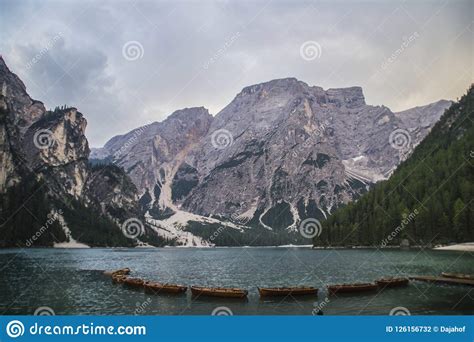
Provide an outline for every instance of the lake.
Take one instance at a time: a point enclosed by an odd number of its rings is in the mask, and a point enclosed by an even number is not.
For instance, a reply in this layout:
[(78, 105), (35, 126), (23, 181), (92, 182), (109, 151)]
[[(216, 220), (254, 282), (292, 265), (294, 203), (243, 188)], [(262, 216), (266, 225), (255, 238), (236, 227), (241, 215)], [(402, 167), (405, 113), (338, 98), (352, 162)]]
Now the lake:
[[(383, 276), (437, 275), (444, 271), (474, 274), (474, 258), (470, 253), (426, 250), (388, 250), (365, 249), (313, 250), (309, 248), (218, 248), (90, 249), (0, 249), (0, 311), (3, 315), (12, 314), (33, 314), (38, 307), (49, 307), (58, 315), (82, 314), (87, 315), (209, 315), (217, 308), (238, 315), (311, 315), (318, 304), (325, 315), (388, 315), (393, 308), (400, 307), (406, 308), (413, 315), (429, 315), (474, 314), (474, 294), (469, 286), (440, 285), (411, 281), (407, 288), (390, 289), (368, 294), (327, 296), (326, 285), (349, 282), (370, 282)], [(150, 295), (115, 284), (100, 271), (115, 269), (126, 267), (132, 268), (132, 275), (152, 280), (190, 285), (241, 287), (249, 290), (248, 300), (193, 298), (189, 292), (185, 295)], [(320, 289), (317, 297), (259, 299), (257, 286), (291, 286), (310, 285)]]

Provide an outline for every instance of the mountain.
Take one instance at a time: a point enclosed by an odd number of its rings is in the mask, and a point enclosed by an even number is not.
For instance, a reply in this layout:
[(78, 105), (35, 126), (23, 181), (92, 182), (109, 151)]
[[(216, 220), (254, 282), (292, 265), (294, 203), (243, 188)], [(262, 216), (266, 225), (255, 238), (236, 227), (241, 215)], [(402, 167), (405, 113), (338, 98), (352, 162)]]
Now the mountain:
[[(154, 123), (113, 138), (103, 148), (93, 149), (91, 157), (102, 163), (112, 163), (121, 167), (130, 175), (140, 194), (140, 202), (146, 212), (147, 221), (161, 237), (181, 240), (179, 243), (248, 244), (302, 243), (306, 240), (297, 232), (300, 222), (308, 218), (324, 220), (337, 208), (357, 199), (378, 181), (386, 179), (424, 137), (451, 102), (445, 101), (395, 114), (386, 107), (367, 105), (361, 87), (355, 87), (324, 90), (320, 87), (310, 86), (294, 78), (286, 78), (246, 87), (237, 95), (233, 101), (213, 118), (204, 108), (191, 108), (177, 111), (161, 123)], [(422, 119), (417, 121), (415, 113), (422, 113)]]
[[(356, 203), (352, 203), (337, 211), (323, 223), (322, 234), (313, 241), (317, 245), (398, 245), (402, 244), (429, 245), (442, 243), (472, 241), (474, 237), (474, 168), (473, 164), (474, 128), (474, 84), (459, 101), (451, 106), (434, 126), (429, 134), (414, 150), (408, 159), (402, 163), (388, 180), (376, 184), (370, 192), (359, 199)], [(425, 111), (426, 106), (400, 113), (413, 125), (423, 122), (430, 123), (423, 117), (416, 117), (415, 112)]]
[(440, 118), (447, 108), (449, 108), (452, 103), (451, 101), (442, 100), (423, 106), (416, 107), (403, 111), (394, 114), (402, 121), (404, 126), (415, 140), (415, 141), (420, 142), (429, 132), (433, 126)]
[(1, 229), (0, 246), (75, 246), (131, 246), (147, 243), (158, 245), (166, 243), (146, 224), (139, 226), (141, 234), (132, 237), (123, 225), (131, 218), (145, 220), (138, 204), (139, 194), (136, 187), (123, 170), (113, 165), (91, 166), (88, 160), (90, 151), (85, 134), (87, 121), (76, 108), (63, 106), (52, 111), (46, 110), (42, 103), (30, 98), (22, 81), (8, 69), (2, 57), (0, 57), (0, 161)]

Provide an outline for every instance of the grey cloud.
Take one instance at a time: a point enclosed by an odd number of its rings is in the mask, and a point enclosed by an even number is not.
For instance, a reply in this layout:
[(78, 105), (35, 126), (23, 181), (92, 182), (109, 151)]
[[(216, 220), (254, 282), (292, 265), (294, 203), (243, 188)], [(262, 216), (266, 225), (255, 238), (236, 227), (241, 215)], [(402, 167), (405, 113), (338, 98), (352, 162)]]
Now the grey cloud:
[[(372, 2), (340, 1), (336, 2), (254, 1), (235, 2), (229, 1), (108, 1), (100, 3), (89, 1), (2, 1), (0, 21), (2, 35), (1, 50), (11, 68), (23, 78), (32, 96), (45, 102), (50, 107), (65, 103), (76, 106), (86, 115), (89, 125), (87, 133), (92, 146), (99, 146), (112, 136), (150, 122), (160, 120), (178, 108), (203, 105), (216, 114), (245, 86), (273, 79), (292, 76), (311, 84), (326, 88), (359, 85), (363, 87), (368, 103), (385, 104), (395, 111), (445, 98), (453, 99), (462, 94), (472, 80), (472, 1), (450, 2)], [(309, 40), (317, 41), (322, 47), (321, 58), (309, 62), (302, 59), (299, 51), (301, 44)], [(53, 46), (41, 60), (27, 71), (24, 66), (58, 32), (63, 32), (63, 39)], [(122, 54), (122, 46), (129, 41), (138, 41), (144, 48), (142, 59), (127, 61)], [(386, 70), (381, 66), (402, 44), (403, 38), (419, 32), (419, 38), (403, 51)], [(238, 32), (238, 37), (231, 45), (225, 43)]]

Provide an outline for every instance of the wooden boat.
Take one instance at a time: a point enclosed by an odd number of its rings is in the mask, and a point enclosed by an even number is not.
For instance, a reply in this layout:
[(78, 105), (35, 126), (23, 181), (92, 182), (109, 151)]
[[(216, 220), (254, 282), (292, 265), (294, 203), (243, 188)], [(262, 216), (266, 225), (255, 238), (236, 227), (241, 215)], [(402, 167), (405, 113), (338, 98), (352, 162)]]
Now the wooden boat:
[(112, 271), (105, 271), (104, 274), (109, 276), (120, 275), (129, 275), (131, 271), (129, 268), (122, 268), (124, 269), (119, 269)]
[(187, 290), (187, 286), (172, 284), (165, 284), (157, 282), (148, 281), (144, 281), (143, 285), (145, 292), (153, 294), (166, 293), (176, 294), (185, 293)]
[(191, 286), (192, 295), (197, 296), (210, 296), (215, 297), (238, 298), (245, 298), (247, 295), (249, 291), (237, 288), (214, 288), (195, 286)]
[(139, 278), (135, 278), (125, 277), (122, 281), (123, 284), (129, 287), (134, 288), (143, 288), (144, 280)]
[(381, 287), (385, 288), (396, 287), (400, 287), (407, 286), (409, 282), (409, 279), (407, 278), (382, 278), (376, 281), (376, 283)]
[(317, 295), (318, 291), (318, 289), (313, 287), (278, 287), (276, 288), (258, 288), (259, 293), (261, 297), (270, 296), (284, 296), (293, 295), (291, 296), (298, 295)]
[(443, 272), (440, 274), (444, 277), (449, 278), (461, 279), (474, 280), (474, 275), (457, 273), (451, 273)]
[(378, 285), (374, 283), (357, 283), (355, 284), (346, 284), (334, 285), (330, 285), (327, 287), (330, 294), (343, 293), (354, 293), (363, 292), (374, 291), (378, 289)]
[(427, 276), (410, 276), (409, 278), (412, 280), (420, 281), (424, 281), (434, 283), (446, 284), (461, 285), (474, 286), (474, 279), (469, 279), (451, 278), (447, 277)]
[(113, 275), (112, 278), (112, 282), (115, 283), (119, 283), (117, 284), (123, 283), (123, 282), (127, 277), (126, 275), (120, 274), (116, 274), (118, 275)]

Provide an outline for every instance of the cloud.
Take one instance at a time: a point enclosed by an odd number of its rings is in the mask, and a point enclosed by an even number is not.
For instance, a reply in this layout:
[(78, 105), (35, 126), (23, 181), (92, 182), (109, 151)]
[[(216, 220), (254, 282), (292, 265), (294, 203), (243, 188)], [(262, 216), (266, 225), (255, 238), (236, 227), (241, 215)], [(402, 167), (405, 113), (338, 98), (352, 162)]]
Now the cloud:
[[(322, 2), (266, 1), (244, 2), (216, 1), (192, 2), (106, 1), (99, 4), (95, 1), (20, 1), (5, 0), (0, 5), (1, 51), (10, 67), (24, 80), (32, 97), (44, 101), (48, 107), (64, 104), (75, 105), (85, 115), (89, 123), (87, 134), (92, 146), (99, 146), (114, 135), (126, 132), (140, 125), (163, 119), (176, 109), (193, 106), (205, 106), (216, 114), (245, 86), (278, 78), (294, 76), (310, 84), (326, 88), (359, 85), (363, 87), (368, 103), (384, 104), (396, 111), (444, 98), (455, 98), (462, 94), (472, 80), (472, 3), (468, 0), (451, 3), (439, 2)], [(317, 41), (323, 49), (320, 58), (309, 62), (300, 57), (300, 46), (307, 41)], [(141, 58), (131, 61), (123, 57), (122, 48), (128, 41), (138, 41), (143, 48)], [(382, 65), (415, 31), (420, 35), (384, 69)], [(49, 47), (32, 66), (27, 66), (45, 47)], [(60, 39), (53, 40), (60, 32)]]

